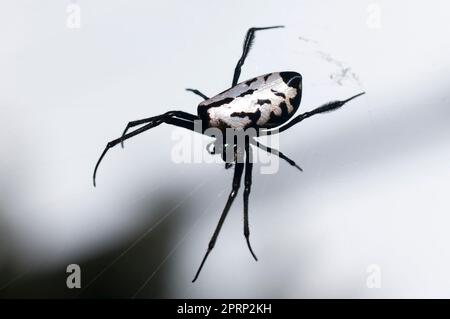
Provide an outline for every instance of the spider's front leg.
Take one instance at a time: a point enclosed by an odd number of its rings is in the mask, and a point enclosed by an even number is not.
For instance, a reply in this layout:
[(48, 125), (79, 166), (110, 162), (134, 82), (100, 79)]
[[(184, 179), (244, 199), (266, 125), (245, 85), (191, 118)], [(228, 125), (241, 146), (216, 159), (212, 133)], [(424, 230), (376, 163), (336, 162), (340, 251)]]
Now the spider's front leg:
[[(129, 122), (124, 130), (122, 134), (122, 138), (124, 137), (130, 128), (140, 125), (148, 123), (158, 123), (154, 126), (156, 126), (162, 123), (166, 120), (172, 118), (176, 118), (187, 121), (194, 121), (199, 119), (197, 116), (183, 111), (170, 111), (160, 115), (142, 119)], [(122, 149), (124, 146), (123, 141), (122, 140), (121, 143)]]
[[(128, 124), (123, 135), (119, 138), (108, 142), (103, 152), (97, 162), (94, 171), (93, 176), (93, 180), (94, 188), (96, 185), (96, 175), (99, 165), (109, 149), (124, 141), (159, 125), (165, 123), (176, 126), (185, 128), (190, 130), (195, 131), (195, 125), (194, 121), (200, 119), (196, 116), (182, 111), (171, 111), (160, 115), (149, 118), (131, 122)], [(147, 124), (129, 133), (126, 132), (129, 128), (141, 124)]]
[(251, 138), (250, 143), (267, 152), (267, 153), (275, 155), (289, 163), (290, 165), (295, 167), (301, 171), (302, 173), (303, 171), (303, 169), (298, 165), (293, 160), (289, 158), (280, 151), (279, 151), (276, 149), (266, 146), (258, 141), (252, 139)]
[(233, 75), (232, 86), (234, 86), (238, 83), (241, 72), (241, 69), (244, 64), (244, 63), (251, 48), (255, 37), (255, 32), (263, 30), (275, 29), (276, 28), (284, 28), (284, 26), (278, 25), (280, 26), (260, 27), (256, 27), (250, 28), (247, 32), (244, 42), (243, 50), (242, 54), (235, 67), (234, 73)]
[(295, 117), (286, 124), (282, 125), (281, 127), (275, 128), (271, 130), (263, 130), (259, 132), (260, 137), (261, 136), (280, 133), (295, 125), (304, 120), (314, 115), (334, 111), (340, 108), (350, 101), (360, 96), (365, 94), (365, 91), (355, 95), (345, 100), (339, 101), (333, 101), (326, 103), (323, 105), (310, 111), (301, 114)]
[(244, 168), (244, 164), (242, 160), (236, 161), (233, 178), (232, 189), (230, 193), (226, 204), (212, 237), (208, 245), (207, 251), (198, 269), (192, 282), (196, 281), (200, 273), (209, 254), (215, 246), (216, 241), (229, 210), (236, 196), (239, 189)]
[(246, 156), (245, 167), (245, 173), (244, 186), (245, 184), (244, 193), (244, 234), (249, 249), (252, 255), (256, 261), (258, 260), (255, 254), (252, 249), (250, 242), (250, 238), (249, 223), (248, 215), (249, 195), (251, 190), (252, 180), (252, 170), (253, 166), (252, 155), (252, 150), (250, 146), (249, 138), (247, 137), (245, 144), (245, 152)]
[(210, 98), (201, 92), (199, 90), (190, 88), (186, 88), (186, 92), (187, 91), (191, 92), (201, 97), (205, 100), (207, 100)]

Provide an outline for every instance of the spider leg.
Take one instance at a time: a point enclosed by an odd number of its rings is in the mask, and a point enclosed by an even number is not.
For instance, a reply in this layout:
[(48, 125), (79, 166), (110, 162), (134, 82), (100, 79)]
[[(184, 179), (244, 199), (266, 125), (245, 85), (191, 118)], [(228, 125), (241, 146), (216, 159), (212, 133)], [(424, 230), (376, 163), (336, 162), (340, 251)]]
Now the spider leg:
[(218, 236), (225, 219), (232, 204), (237, 194), (239, 188), (244, 167), (244, 163), (240, 162), (236, 162), (235, 167), (232, 186), (232, 189), (230, 193), (226, 204), (212, 237), (210, 241), (205, 255), (198, 269), (192, 282), (196, 281), (200, 273), (209, 254), (213, 249)]
[(244, 197), (244, 235), (246, 239), (247, 244), (250, 251), (255, 260), (258, 261), (258, 260), (251, 246), (250, 241), (250, 237), (249, 222), (248, 215), (249, 195), (251, 190), (252, 180), (252, 170), (253, 166), (252, 157), (252, 151), (250, 147), (249, 139), (247, 139), (245, 145), (246, 160), (245, 163), (245, 176), (244, 185), (245, 185), (243, 197)]
[(165, 123), (195, 131), (194, 121), (185, 120), (172, 117), (169, 114), (165, 117), (158, 117), (142, 127), (137, 129), (114, 140), (108, 142), (103, 152), (97, 162), (94, 171), (93, 176), (93, 180), (94, 188), (96, 185), (96, 174), (99, 166), (104, 157), (109, 149), (124, 141), (141, 133), (157, 126), (163, 123)]
[(186, 92), (187, 91), (191, 92), (201, 97), (205, 100), (209, 99), (210, 98), (198, 90), (196, 89), (186, 88)]
[(239, 77), (241, 73), (241, 67), (242, 67), (247, 56), (251, 48), (253, 41), (255, 37), (255, 32), (257, 31), (278, 28), (283, 28), (284, 26), (279, 25), (281, 26), (262, 27), (258, 28), (256, 27), (250, 28), (247, 32), (246, 37), (244, 41), (243, 51), (241, 56), (235, 68), (232, 84), (232, 87), (236, 85), (239, 79)]
[[(130, 128), (143, 124), (152, 122), (153, 121), (157, 121), (163, 118), (168, 117), (172, 117), (174, 116), (182, 119), (191, 121), (199, 119), (198, 117), (192, 114), (182, 111), (170, 111), (160, 115), (151, 117), (133, 121), (129, 122), (123, 132), (122, 135), (123, 137), (127, 133)], [(124, 147), (123, 140), (121, 143), (122, 148)]]
[(251, 144), (256, 146), (265, 151), (269, 153), (277, 156), (286, 161), (291, 165), (297, 168), (301, 171), (303, 171), (303, 169), (299, 166), (296, 163), (281, 152), (276, 149), (266, 146), (258, 141), (251, 139), (250, 142)]
[(259, 132), (259, 136), (274, 134), (282, 132), (305, 119), (317, 114), (333, 111), (338, 109), (344, 105), (348, 102), (366, 93), (363, 92), (342, 101), (335, 101), (329, 102), (313, 110), (299, 115), (286, 124), (278, 128), (271, 130), (264, 130)]

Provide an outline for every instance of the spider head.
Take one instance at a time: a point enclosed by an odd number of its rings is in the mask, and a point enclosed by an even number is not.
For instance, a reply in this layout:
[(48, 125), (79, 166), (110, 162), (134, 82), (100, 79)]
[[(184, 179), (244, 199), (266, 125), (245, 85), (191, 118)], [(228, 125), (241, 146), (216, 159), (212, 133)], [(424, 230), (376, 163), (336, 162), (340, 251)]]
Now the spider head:
[(210, 155), (220, 155), (223, 161), (227, 163), (231, 163), (235, 162), (238, 150), (238, 149), (237, 145), (229, 144), (224, 144), (220, 142), (216, 140), (207, 144), (206, 149)]

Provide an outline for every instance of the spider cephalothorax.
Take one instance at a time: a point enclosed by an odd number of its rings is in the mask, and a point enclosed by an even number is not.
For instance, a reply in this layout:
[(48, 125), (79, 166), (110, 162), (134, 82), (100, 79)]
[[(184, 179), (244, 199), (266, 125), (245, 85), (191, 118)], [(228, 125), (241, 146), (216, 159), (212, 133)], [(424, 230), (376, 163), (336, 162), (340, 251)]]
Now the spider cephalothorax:
[[(205, 99), (198, 106), (196, 115), (181, 111), (170, 111), (160, 115), (134, 121), (128, 123), (121, 137), (109, 142), (100, 157), (95, 167), (93, 176), (94, 186), (98, 166), (109, 149), (124, 141), (145, 131), (164, 123), (181, 127), (206, 135), (208, 129), (214, 128), (224, 133), (222, 138), (217, 138), (206, 147), (210, 154), (220, 154), (225, 162), (225, 167), (230, 168), (234, 163), (234, 172), (232, 189), (217, 226), (209, 243), (207, 251), (192, 281), (196, 280), (209, 254), (213, 248), (227, 214), (236, 196), (241, 183), (241, 179), (245, 168), (244, 197), (244, 234), (249, 249), (253, 257), (257, 260), (249, 241), (248, 201), (252, 183), (252, 170), (253, 166), (251, 144), (285, 160), (291, 165), (301, 170), (297, 164), (282, 153), (275, 149), (265, 146), (255, 139), (259, 136), (280, 133), (307, 118), (317, 114), (336, 110), (349, 101), (365, 93), (364, 92), (342, 101), (329, 102), (319, 107), (292, 118), (299, 107), (302, 93), (302, 77), (299, 73), (291, 71), (275, 72), (263, 75), (238, 83), (241, 70), (252, 44), (256, 31), (284, 27), (281, 26), (259, 28), (252, 28), (248, 30), (244, 43), (243, 52), (236, 66), (231, 87), (219, 94), (210, 98), (196, 89), (186, 89)], [(227, 131), (245, 135), (242, 140), (233, 136), (232, 140), (225, 138)], [(128, 129), (140, 125), (141, 127), (129, 133)]]

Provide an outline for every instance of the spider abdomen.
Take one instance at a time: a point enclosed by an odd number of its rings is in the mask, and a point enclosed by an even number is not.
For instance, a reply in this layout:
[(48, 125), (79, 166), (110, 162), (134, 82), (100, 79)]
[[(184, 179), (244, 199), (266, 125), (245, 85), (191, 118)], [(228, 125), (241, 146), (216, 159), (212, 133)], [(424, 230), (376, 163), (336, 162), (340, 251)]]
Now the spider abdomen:
[(259, 76), (240, 83), (233, 87), (215, 96), (200, 103), (198, 107), (198, 115), (209, 127), (228, 128), (246, 128), (250, 127), (271, 128), (278, 126), (287, 121), (297, 110), (300, 104), (302, 89), (302, 78), (300, 74), (296, 72), (276, 72)]

